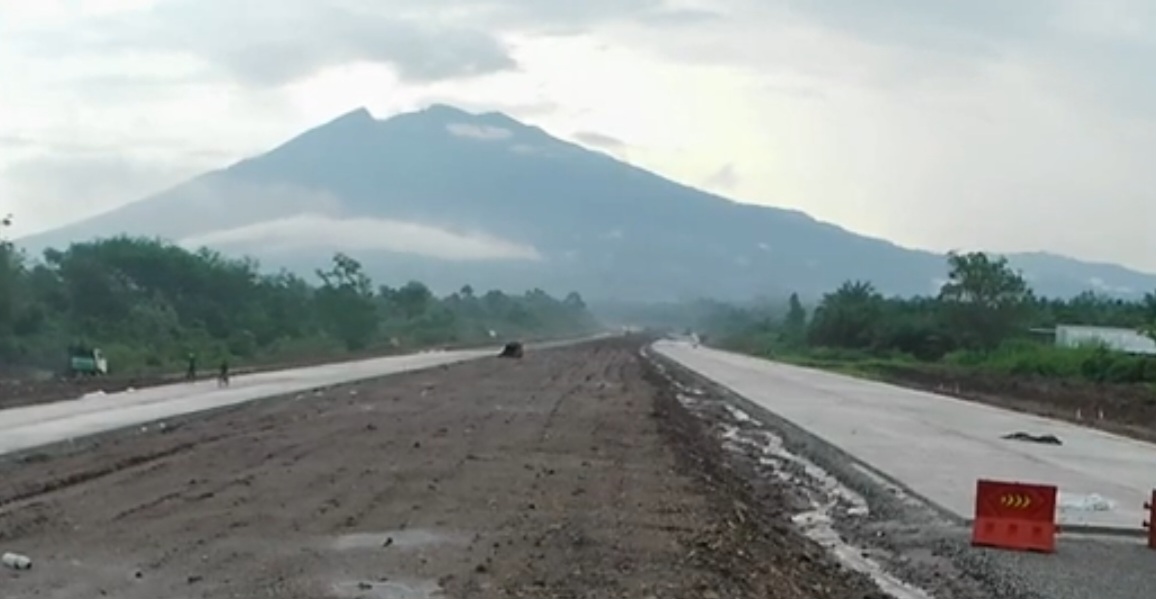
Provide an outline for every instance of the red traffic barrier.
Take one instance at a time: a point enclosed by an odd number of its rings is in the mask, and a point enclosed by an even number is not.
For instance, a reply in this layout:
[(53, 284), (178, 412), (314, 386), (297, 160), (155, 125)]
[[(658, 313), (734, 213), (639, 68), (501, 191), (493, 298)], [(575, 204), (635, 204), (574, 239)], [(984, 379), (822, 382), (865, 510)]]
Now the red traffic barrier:
[(1148, 530), (1148, 547), (1151, 549), (1156, 549), (1156, 490), (1153, 489), (1151, 501), (1144, 503), (1144, 509), (1149, 510), (1149, 519), (1143, 523)]
[(978, 546), (1023, 551), (1051, 553), (1055, 551), (1057, 490), (1056, 486), (978, 480), (976, 492), (975, 515), (972, 534), (972, 546)]

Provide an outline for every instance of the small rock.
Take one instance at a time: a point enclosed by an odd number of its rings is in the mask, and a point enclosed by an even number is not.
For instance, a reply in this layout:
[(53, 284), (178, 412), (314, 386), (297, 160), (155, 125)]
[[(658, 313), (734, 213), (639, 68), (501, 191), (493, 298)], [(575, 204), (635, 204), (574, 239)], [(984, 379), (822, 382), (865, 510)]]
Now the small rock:
[(195, 575), (187, 577), (187, 583), (191, 585), (202, 581), (203, 577)]

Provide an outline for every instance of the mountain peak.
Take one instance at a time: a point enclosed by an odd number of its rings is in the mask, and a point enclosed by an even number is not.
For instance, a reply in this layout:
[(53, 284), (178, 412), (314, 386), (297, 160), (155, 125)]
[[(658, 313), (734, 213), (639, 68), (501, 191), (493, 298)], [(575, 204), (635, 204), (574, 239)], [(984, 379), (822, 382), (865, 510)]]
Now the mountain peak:
[(365, 107), (359, 107), (344, 114), (332, 120), (324, 126), (329, 125), (333, 125), (339, 123), (364, 124), (376, 122), (371, 112)]
[[(849, 279), (868, 279), (886, 294), (934, 293), (944, 273), (944, 257), (861, 236), (795, 211), (732, 202), (655, 175), (601, 153), (591, 152), (497, 111), (469, 111), (446, 104), (435, 104), (377, 119), (364, 107), (351, 110), (264, 153), (153, 197), (64, 229), (19, 242), (30, 250), (119, 233), (174, 239), (206, 239), (228, 232), (221, 245), (304, 273), (336, 251), (357, 250), (368, 271), (398, 282), (419, 277), (447, 286), (478, 279), (503, 287), (577, 288), (593, 296), (646, 299), (701, 295), (703, 289), (722, 299), (792, 291), (817, 296)], [(1116, 267), (1082, 264), (1041, 255), (1012, 256), (1042, 295), (1071, 295), (1091, 288), (1122, 296), (1155, 288), (1154, 277)], [(442, 258), (431, 247), (454, 243), (469, 260)], [(544, 260), (477, 258), (481, 255), (522, 256), (527, 246)], [(294, 218), (320, 214), (334, 223), (306, 227)]]

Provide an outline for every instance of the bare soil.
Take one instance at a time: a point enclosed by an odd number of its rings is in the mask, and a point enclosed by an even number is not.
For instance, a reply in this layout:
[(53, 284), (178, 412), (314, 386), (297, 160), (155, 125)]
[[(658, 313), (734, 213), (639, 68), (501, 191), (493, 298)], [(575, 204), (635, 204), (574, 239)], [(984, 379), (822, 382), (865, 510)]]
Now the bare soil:
[(1081, 381), (1051, 379), (1043, 377), (1021, 377), (1002, 375), (975, 370), (953, 369), (929, 369), (890, 367), (884, 377), (891, 383), (966, 399), (1016, 411), (1064, 420), (1142, 440), (1156, 442), (1156, 390), (1146, 385), (1098, 384)]
[(0, 462), (0, 551), (16, 551), (34, 559), (33, 570), (0, 572), (0, 596), (75, 598), (422, 598), (426, 597), (862, 599), (881, 596), (870, 581), (842, 569), (789, 524), (791, 488), (759, 487), (730, 468), (707, 423), (685, 410), (667, 381), (639, 354), (639, 339), (616, 339), (529, 353), (524, 360), (487, 359), (328, 389), (321, 394), (271, 399), (160, 429), (137, 430), (92, 441), (85, 447)]

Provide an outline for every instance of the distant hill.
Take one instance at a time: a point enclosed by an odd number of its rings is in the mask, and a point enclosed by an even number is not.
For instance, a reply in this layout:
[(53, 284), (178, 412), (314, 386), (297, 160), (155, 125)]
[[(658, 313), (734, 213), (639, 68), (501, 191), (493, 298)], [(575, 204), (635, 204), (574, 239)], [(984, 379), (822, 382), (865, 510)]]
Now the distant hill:
[[(744, 298), (795, 291), (816, 296), (849, 279), (869, 280), (886, 293), (909, 294), (934, 292), (946, 272), (943, 256), (859, 235), (792, 210), (742, 204), (674, 182), (611, 157), (556, 138), (500, 113), (472, 114), (446, 105), (378, 120), (362, 108), (302, 134), (275, 149), (94, 218), (19, 241), (30, 250), (123, 233), (154, 236), (254, 255), (270, 266), (309, 270), (324, 264), (333, 250), (345, 250), (361, 260), (378, 282), (394, 284), (417, 277), (439, 290), (455, 289), (465, 283), (514, 289), (538, 287), (557, 293), (575, 289), (592, 298), (639, 300), (697, 297)], [(1088, 289), (1128, 296), (1156, 289), (1156, 276), (1109, 265), (1088, 263), (1046, 254), (1010, 255), (1041, 293), (1066, 296)]]

